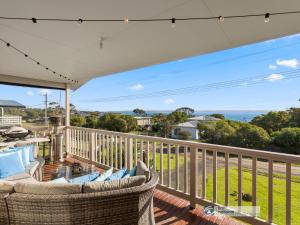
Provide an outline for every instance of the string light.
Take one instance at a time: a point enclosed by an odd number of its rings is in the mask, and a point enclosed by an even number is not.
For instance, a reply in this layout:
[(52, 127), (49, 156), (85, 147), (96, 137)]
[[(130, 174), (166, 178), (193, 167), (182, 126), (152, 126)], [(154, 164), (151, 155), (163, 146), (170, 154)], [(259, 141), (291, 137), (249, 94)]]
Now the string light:
[(65, 76), (63, 76), (60, 74), (59, 74), (53, 70), (49, 69), (50, 68), (42, 64), (37, 60), (31, 57), (29, 57), (29, 55), (16, 47), (12, 45), (8, 42), (4, 40), (1, 38), (0, 37), (0, 41), (4, 43), (7, 47), (11, 47), (13, 49), (17, 52), (23, 55), (27, 58), (33, 62), (35, 62), (37, 65), (42, 67), (46, 69), (44, 70), (50, 70), (53, 74), (58, 75), (58, 76), (63, 78), (69, 81), (72, 81), (74, 83), (80, 83), (76, 80), (72, 80), (69, 78)]
[(264, 20), (267, 24), (270, 20), (270, 15), (271, 14), (267, 13), (265, 15), (265, 20)]
[(177, 21), (186, 21), (207, 20), (214, 20), (219, 19), (219, 21), (223, 21), (225, 19), (243, 18), (260, 17), (264, 17), (266, 22), (270, 22), (269, 21), (270, 16), (282, 15), (295, 14), (300, 14), (300, 10), (298, 11), (290, 11), (282, 12), (264, 13), (253, 14), (237, 15), (221, 16), (203, 17), (197, 17), (173, 18), (162, 18), (142, 19), (144, 18), (138, 19), (130, 19), (130, 20), (126, 17), (123, 19), (84, 19), (84, 20), (80, 18), (78, 19), (74, 19), (52, 18), (38, 18), (32, 17), (34, 18), (18, 17), (8, 17), (0, 16), (0, 19), (5, 20), (13, 20), (32, 21), (33, 23), (37, 23), (37, 21), (43, 21), (64, 22), (77, 22), (81, 24), (83, 21), (86, 22), (123, 22), (128, 23), (129, 21), (136, 22), (160, 22), (169, 21), (174, 19)]

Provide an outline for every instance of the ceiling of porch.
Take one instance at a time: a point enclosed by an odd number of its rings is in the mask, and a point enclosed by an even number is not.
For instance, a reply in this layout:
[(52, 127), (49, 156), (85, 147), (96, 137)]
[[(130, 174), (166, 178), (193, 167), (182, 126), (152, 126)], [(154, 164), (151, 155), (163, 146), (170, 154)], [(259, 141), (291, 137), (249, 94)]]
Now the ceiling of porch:
[[(81, 24), (74, 22), (37, 21), (37, 24), (30, 21), (8, 20), (0, 20), (0, 38), (8, 42), (58, 73), (68, 76), (72, 81), (77, 79), (78, 83), (72, 82), (60, 77), (31, 61), (11, 48), (7, 47), (4, 43), (0, 43), (0, 81), (5, 82), (30, 84), (31, 80), (25, 79), (39, 80), (39, 86), (60, 87), (69, 82), (72, 89), (76, 89), (92, 78), (98, 77), (191, 56), (198, 55), (292, 34), (299, 33), (300, 27), (296, 21), (300, 21), (300, 14), (283, 15), (271, 16), (269, 24), (264, 22), (264, 17), (258, 17), (227, 19), (221, 23), (217, 20), (183, 21), (176, 21), (176, 27), (172, 28), (170, 21), (160, 22), (85, 22)], [(46, 1), (32, 0), (23, 1), (15, 0), (0, 0), (1, 5), (0, 12), (0, 17), (10, 17), (82, 19), (123, 19), (127, 17), (131, 19), (173, 18), (223, 16), (279, 12), (300, 10), (300, 0), (250, 0), (246, 1), (234, 0), (132, 0), (123, 1), (119, 0), (92, 0), (88, 1), (70, 0), (61, 1), (57, 0)], [(103, 37), (102, 48), (100, 42)]]

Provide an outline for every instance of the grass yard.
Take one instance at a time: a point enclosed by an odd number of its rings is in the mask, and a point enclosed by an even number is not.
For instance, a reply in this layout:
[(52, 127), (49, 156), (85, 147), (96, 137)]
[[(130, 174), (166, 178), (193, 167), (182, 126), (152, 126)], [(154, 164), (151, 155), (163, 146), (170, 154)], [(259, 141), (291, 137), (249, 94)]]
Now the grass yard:
[[(277, 224), (285, 224), (285, 199), (286, 190), (285, 186), (286, 184), (285, 179), (279, 178), (283, 176), (275, 176), (273, 180), (273, 206), (274, 204), (273, 213), (273, 222)], [(257, 175), (257, 205), (260, 206), (260, 217), (267, 220), (268, 208), (268, 177), (260, 174), (261, 175)], [(292, 224), (299, 224), (300, 218), (300, 204), (299, 200), (300, 192), (300, 185), (298, 177), (293, 177), (292, 180)], [(236, 195), (238, 188), (238, 172), (236, 167), (231, 167), (229, 173), (229, 205), (237, 206), (237, 195)], [(217, 184), (218, 188), (217, 199), (218, 203), (224, 204), (225, 184), (225, 169), (219, 169), (217, 177)], [(243, 193), (252, 193), (252, 177), (251, 172), (247, 171), (243, 171), (242, 176), (242, 187)], [(212, 175), (207, 175), (207, 199), (212, 200)], [(251, 202), (242, 201), (242, 206), (251, 206)]]
[[(174, 170), (176, 167), (176, 154), (171, 154), (171, 170)], [(168, 156), (167, 154), (163, 154), (163, 169), (166, 170), (168, 169)], [(156, 171), (160, 171), (160, 154), (157, 153), (156, 156)], [(179, 157), (179, 167), (182, 167), (184, 164), (184, 156), (180, 154)], [(150, 160), (154, 159), (153, 158), (151, 155)], [(152, 164), (151, 165), (152, 167)]]

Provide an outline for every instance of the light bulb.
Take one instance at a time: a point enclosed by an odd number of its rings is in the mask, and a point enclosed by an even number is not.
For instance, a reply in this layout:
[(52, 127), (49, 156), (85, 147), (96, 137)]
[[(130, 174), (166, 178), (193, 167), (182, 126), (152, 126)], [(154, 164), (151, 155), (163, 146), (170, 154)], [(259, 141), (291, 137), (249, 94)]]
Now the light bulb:
[(176, 26), (175, 22), (177, 21), (175, 20), (177, 19), (173, 18), (171, 20), (172, 26), (171, 24), (172, 28), (175, 28)]
[(222, 22), (226, 19), (222, 16), (219, 16), (218, 18), (219, 22)]
[(128, 17), (125, 17), (124, 20), (125, 23), (128, 23), (129, 21)]
[(271, 14), (267, 13), (265, 15), (265, 20), (264, 20), (267, 24), (270, 20), (270, 15)]

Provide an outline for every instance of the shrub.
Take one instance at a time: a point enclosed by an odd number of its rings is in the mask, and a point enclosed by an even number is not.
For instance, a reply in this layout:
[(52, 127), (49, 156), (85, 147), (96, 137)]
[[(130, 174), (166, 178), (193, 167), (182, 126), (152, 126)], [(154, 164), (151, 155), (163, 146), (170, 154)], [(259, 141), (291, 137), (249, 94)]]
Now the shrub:
[(71, 126), (75, 126), (80, 127), (84, 126), (86, 124), (86, 120), (85, 117), (77, 115), (71, 115), (70, 122)]
[(257, 126), (246, 123), (242, 123), (238, 129), (236, 131), (235, 136), (233, 142), (235, 146), (250, 148), (263, 148), (267, 146), (270, 142), (270, 137), (268, 133), (262, 128)]
[(278, 146), (285, 149), (284, 150), (285, 152), (290, 153), (299, 154), (300, 152), (300, 128), (283, 128), (282, 130), (277, 132), (273, 133), (273, 143)]
[(190, 132), (189, 131), (181, 130), (179, 131), (178, 131), (177, 135), (179, 138), (180, 139), (184, 140), (188, 140), (192, 139), (192, 136)]

